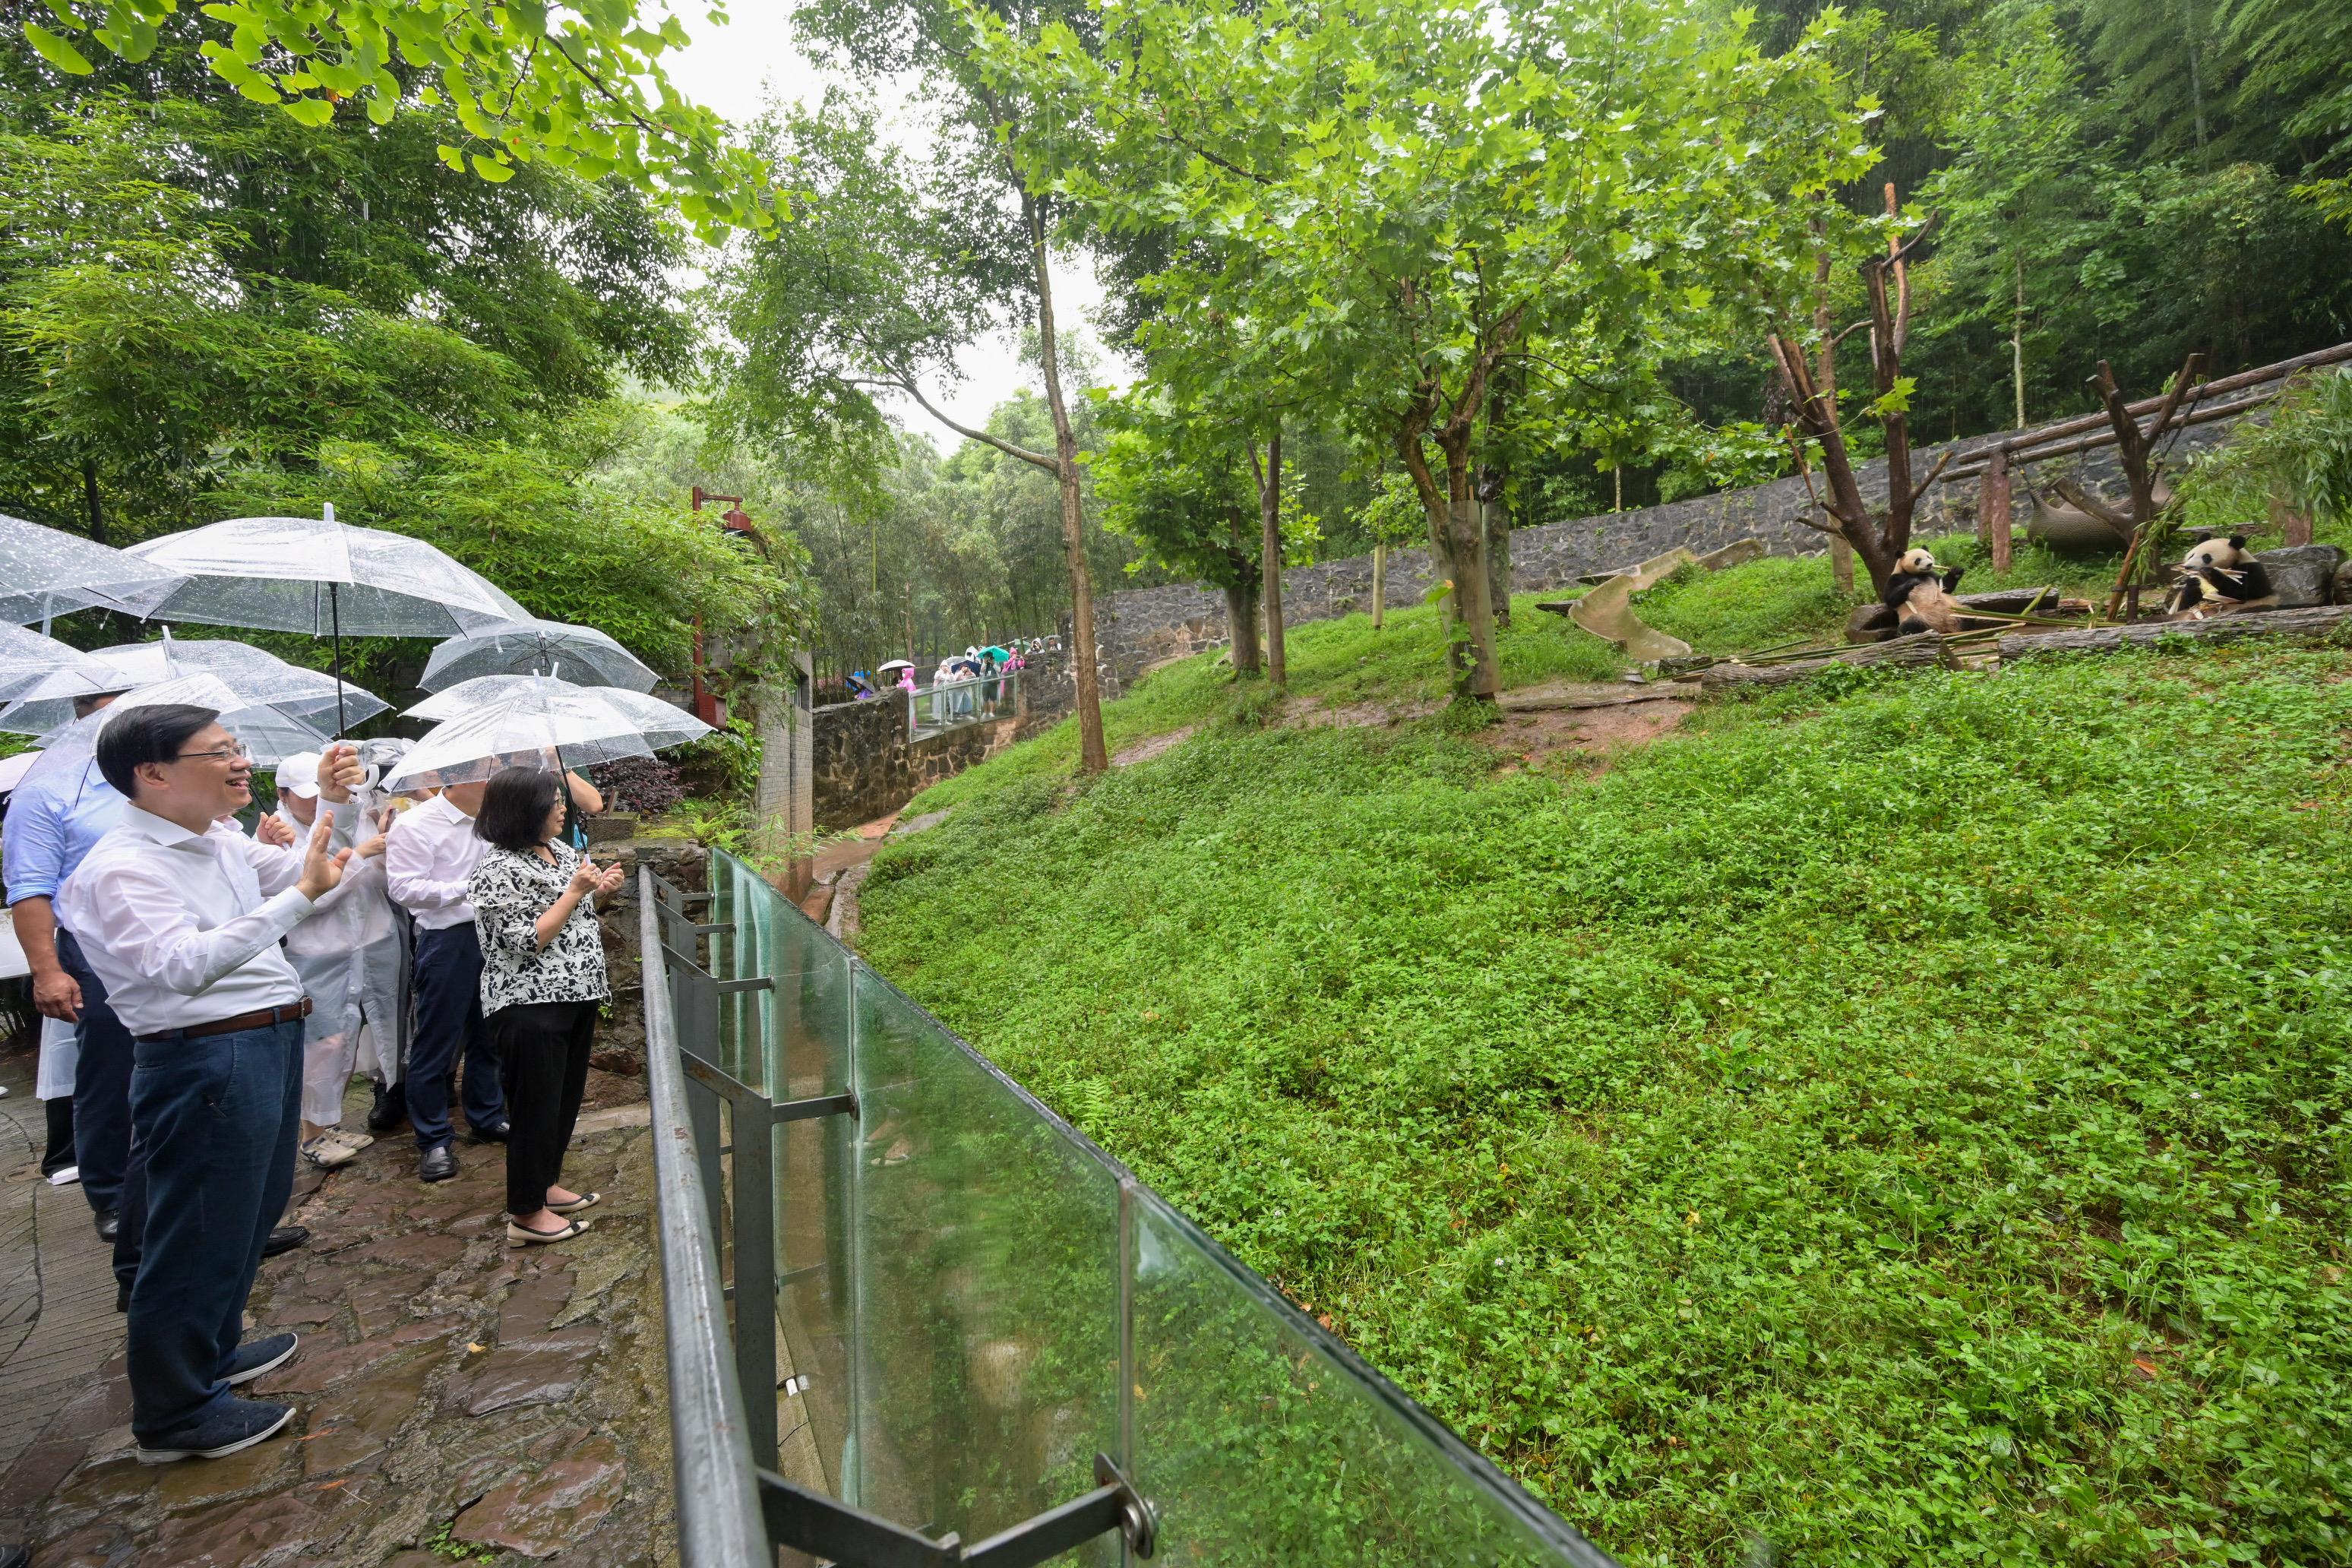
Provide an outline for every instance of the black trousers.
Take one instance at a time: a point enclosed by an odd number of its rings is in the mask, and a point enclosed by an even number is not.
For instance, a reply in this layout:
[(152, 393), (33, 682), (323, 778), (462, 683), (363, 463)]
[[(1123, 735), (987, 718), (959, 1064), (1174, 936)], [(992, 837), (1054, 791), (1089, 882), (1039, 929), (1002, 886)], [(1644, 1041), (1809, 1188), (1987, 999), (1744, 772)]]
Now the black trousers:
[(593, 1000), (520, 1005), (500, 1009), (487, 1019), (501, 1062), (501, 1081), (510, 1131), (506, 1151), (507, 1209), (514, 1216), (533, 1213), (544, 1206), (548, 1189), (557, 1184), (583, 1100), (594, 1027), (602, 1004)]

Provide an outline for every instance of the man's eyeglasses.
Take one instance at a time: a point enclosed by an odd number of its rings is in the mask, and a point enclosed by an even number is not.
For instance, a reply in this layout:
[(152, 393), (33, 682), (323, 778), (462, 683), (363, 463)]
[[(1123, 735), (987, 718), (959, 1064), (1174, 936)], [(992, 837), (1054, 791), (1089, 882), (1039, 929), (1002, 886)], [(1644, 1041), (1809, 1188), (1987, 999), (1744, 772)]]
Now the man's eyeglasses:
[(177, 754), (173, 760), (213, 759), (224, 759), (233, 763), (240, 762), (251, 763), (252, 759), (251, 750), (242, 742), (235, 742), (226, 748), (185, 752)]

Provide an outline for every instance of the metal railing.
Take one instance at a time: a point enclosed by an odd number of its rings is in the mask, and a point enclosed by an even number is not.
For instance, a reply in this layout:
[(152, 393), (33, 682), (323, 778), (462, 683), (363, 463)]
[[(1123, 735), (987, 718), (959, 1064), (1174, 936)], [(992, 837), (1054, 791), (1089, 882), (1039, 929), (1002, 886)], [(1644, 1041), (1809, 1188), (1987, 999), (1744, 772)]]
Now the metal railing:
[[(1612, 1562), (1097, 1147), (812, 922), (747, 865), (714, 851), (709, 892), (684, 892), (646, 869), (641, 913), (682, 1564), (688, 1568), (772, 1563), (779, 1547), (856, 1568), (1034, 1563), (1059, 1553), (1103, 1565), (1152, 1558), (1185, 1564), (1499, 1563), (1607, 1568)], [(745, 1512), (755, 1505), (767, 1538), (746, 1542)]]

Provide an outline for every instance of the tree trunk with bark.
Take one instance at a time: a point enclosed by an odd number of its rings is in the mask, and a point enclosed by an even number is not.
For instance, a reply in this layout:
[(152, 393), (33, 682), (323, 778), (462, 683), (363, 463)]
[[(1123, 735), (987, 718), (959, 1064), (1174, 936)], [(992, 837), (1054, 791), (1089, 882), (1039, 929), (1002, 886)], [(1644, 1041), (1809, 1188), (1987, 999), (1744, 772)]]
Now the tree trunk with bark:
[(93, 542), (103, 545), (110, 543), (104, 513), (97, 468), (94, 459), (85, 458), (82, 464), (82, 472), (89, 535)]
[(1262, 673), (1257, 584), (1245, 577), (1223, 589), (1230, 633), (1229, 663), (1237, 676), (1255, 676)]
[[(1898, 410), (1884, 416), (1889, 499), (1883, 510), (1873, 508), (1863, 496), (1834, 395), (1833, 337), (1823, 337), (1820, 350), (1826, 376), (1811, 363), (1802, 345), (1785, 331), (1775, 331), (1768, 343), (1795, 409), (1798, 427), (1820, 445), (1824, 494), (1815, 492), (1814, 504), (1830, 521), (1807, 518), (1813, 527), (1844, 540), (1863, 561), (1875, 592), (1882, 593), (1897, 560), (1908, 548), (1917, 502), (1951, 458), (1948, 449), (1925, 479), (1914, 483), (1906, 415)], [(1932, 218), (1906, 241), (1889, 240), (1888, 255), (1864, 262), (1862, 269), (1869, 299), (1869, 341), (1874, 392), (1882, 400), (1895, 391), (1910, 315), (1906, 258), (1936, 227)], [(1898, 209), (1891, 183), (1885, 192), (1890, 215)], [(1814, 484), (1812, 473), (1801, 469), (1810, 491)]]
[(1278, 688), (1287, 684), (1281, 591), (1282, 549), (1280, 508), (1281, 493), (1282, 433), (1277, 420), (1262, 450), (1254, 443), (1250, 450), (1258, 485), (1261, 535), (1261, 601), (1265, 616), (1267, 671), (1272, 683)]
[(1080, 770), (1084, 774), (1106, 772), (1109, 764), (1101, 711), (1090, 570), (1085, 547), (1080, 472), (1074, 431), (1062, 389), (1048, 250), (1042, 215), (1034, 198), (1024, 192), (1024, 216), (1029, 229), (1038, 295), (1041, 371), (1055, 437), (1056, 477), (1060, 491), (1063, 533), (1072, 592), (1072, 643), (1068, 651), (1076, 684), (1076, 705), (1081, 737)]
[(1387, 545), (1383, 542), (1375, 542), (1372, 552), (1371, 621), (1374, 631), (1380, 631), (1384, 624), (1386, 585), (1386, 560)]
[(1507, 628), (1510, 626), (1511, 559), (1510, 525), (1505, 477), (1499, 469), (1490, 465), (1480, 471), (1476, 489), (1486, 555), (1488, 595), (1496, 626)]

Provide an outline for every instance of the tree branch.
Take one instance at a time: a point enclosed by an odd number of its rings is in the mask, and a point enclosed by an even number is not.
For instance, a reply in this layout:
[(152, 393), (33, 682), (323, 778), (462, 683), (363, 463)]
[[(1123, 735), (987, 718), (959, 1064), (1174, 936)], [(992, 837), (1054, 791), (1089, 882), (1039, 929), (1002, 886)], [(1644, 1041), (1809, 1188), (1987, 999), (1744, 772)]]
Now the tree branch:
[(984, 443), (1009, 456), (1031, 464), (1058, 477), (1060, 469), (1058, 459), (1018, 446), (991, 434), (966, 426), (949, 416), (926, 399), (911, 378), (886, 381), (885, 384), (894, 385), (905, 392), (938, 421), (961, 436)]
[(1934, 485), (1946, 468), (1953, 460), (1954, 451), (1948, 447), (1938, 457), (1925, 478), (1911, 490), (1910, 504), (1914, 507), (1929, 488)]

